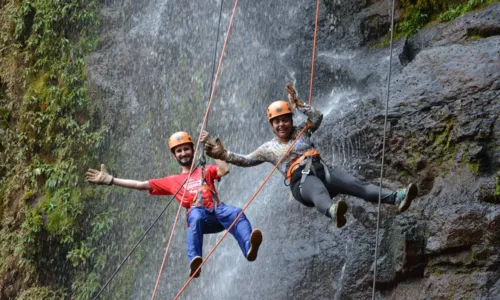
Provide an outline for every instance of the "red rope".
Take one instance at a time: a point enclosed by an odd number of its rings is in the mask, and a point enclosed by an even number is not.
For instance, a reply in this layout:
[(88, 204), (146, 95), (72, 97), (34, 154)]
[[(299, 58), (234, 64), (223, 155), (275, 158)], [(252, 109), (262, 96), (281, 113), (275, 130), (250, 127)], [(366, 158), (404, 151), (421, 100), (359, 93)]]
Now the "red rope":
[(313, 81), (314, 74), (314, 70), (316, 51), (317, 36), (318, 22), (320, 0), (317, 0), (316, 7), (315, 25), (314, 34), (313, 46), (312, 53), (311, 76), (310, 74), (310, 85), (309, 98), (308, 103), (311, 104), (312, 102)]
[[(238, 3), (238, 0), (235, 0), (234, 6), (228, 27), (217, 69), (213, 82), (212, 89), (209, 101), (207, 106), (198, 138), (193, 156), (196, 159), (200, 144), (201, 135), (206, 125), (210, 108), (214, 98), (216, 85), (219, 75), (222, 64), (225, 51), (230, 33), (233, 23)], [(154, 300), (163, 270), (168, 254), (170, 246), (175, 230), (180, 213), (181, 206), (180, 204), (177, 213), (176, 218), (174, 222), (171, 234), (158, 275), (154, 290), (152, 295), (151, 300)], [(192, 174), (194, 165), (194, 159), (190, 169), (188, 180)], [(185, 190), (181, 201), (181, 205), (185, 195)]]
[(291, 150), (297, 141), (304, 132), (309, 126), (305, 126), (300, 132), (279, 161), (273, 168), (261, 184), (257, 190), (246, 204), (230, 226), (226, 230), (222, 237), (218, 241), (203, 261), (198, 268), (180, 290), (174, 298), (174, 300), (178, 299), (182, 293), (193, 279), (195, 275), (201, 268), (210, 257), (222, 241), (227, 235), (234, 226), (240, 217), (262, 189), (276, 169), (280, 165)]
[[(214, 97), (216, 85), (222, 64), (229, 36), (232, 26), (236, 11), (238, 0), (235, 0), (235, 2), (230, 20), (224, 43), (222, 50), (221, 55), (213, 83), (209, 102), (205, 113), (203, 121), (198, 138), (195, 150), (194, 157), (196, 157), (200, 143), (201, 135), (205, 128), (209, 113), (212, 102)], [(195, 166), (194, 165), (194, 160), (193, 163), (191, 167)]]

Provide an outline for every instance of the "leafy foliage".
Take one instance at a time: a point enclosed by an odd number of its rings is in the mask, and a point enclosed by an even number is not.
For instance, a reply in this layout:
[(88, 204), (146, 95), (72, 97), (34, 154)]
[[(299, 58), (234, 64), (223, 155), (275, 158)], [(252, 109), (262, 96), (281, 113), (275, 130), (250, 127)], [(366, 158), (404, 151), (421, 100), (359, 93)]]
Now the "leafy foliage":
[[(460, 16), (473, 9), (487, 5), (493, 2), (498, 2), (498, 0), (401, 0), (400, 3), (403, 13), (401, 18), (397, 23), (395, 27), (395, 37), (411, 36), (430, 22), (434, 20), (445, 21), (450, 21)], [(386, 36), (379, 47), (388, 44), (388, 37)]]
[(54, 291), (45, 287), (41, 288), (35, 287), (36, 288), (31, 288), (25, 291), (20, 295), (18, 299), (21, 300), (61, 300), (65, 299), (65, 294), (62, 290)]
[(485, 5), (492, 3), (494, 1), (488, 0), (470, 0), (465, 3), (448, 9), (448, 10), (444, 12), (439, 15), (439, 20), (444, 21), (450, 21), (459, 17), (463, 15), (472, 9)]
[(412, 35), (416, 33), (420, 29), (429, 21), (429, 14), (423, 9), (417, 5), (409, 5), (405, 10), (404, 17), (402, 21), (397, 24), (397, 31), (406, 33), (408, 35)]
[[(16, 280), (22, 283), (18, 297), (22, 299), (65, 299), (70, 288), (74, 299), (88, 299), (97, 288), (100, 280), (91, 270), (104, 267), (103, 256), (97, 261), (92, 255), (101, 247), (99, 241), (111, 230), (113, 222), (108, 214), (88, 215), (93, 209), (91, 199), (97, 198), (96, 191), (83, 185), (84, 167), (94, 162), (101, 146), (107, 129), (99, 126), (99, 117), (88, 101), (86, 83), (85, 61), (87, 56), (97, 45), (97, 32), (99, 24), (96, 0), (6, 0), (0, 8), (0, 56), (0, 137), (0, 212), (2, 219), (0, 231), (0, 281), (13, 268), (19, 270)], [(62, 270), (66, 275), (78, 278), (94, 278), (94, 286), (71, 285), (71, 281), (51, 275)]]

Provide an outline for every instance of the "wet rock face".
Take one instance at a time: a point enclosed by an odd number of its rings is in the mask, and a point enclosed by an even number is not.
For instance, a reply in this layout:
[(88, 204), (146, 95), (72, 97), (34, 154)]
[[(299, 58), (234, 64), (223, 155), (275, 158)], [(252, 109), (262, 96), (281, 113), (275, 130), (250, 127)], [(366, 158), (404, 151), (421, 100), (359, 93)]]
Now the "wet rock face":
[[(377, 289), (382, 299), (494, 299), (500, 292), (500, 113), (500, 37), (498, 33), (500, 5), (495, 3), (482, 10), (419, 32), (413, 38), (395, 41), (389, 103), (384, 186), (395, 189), (414, 181), (419, 186), (420, 196), (406, 213), (398, 214), (396, 207), (381, 205), (380, 244), (377, 266)], [(127, 1), (123, 3), (109, 2), (103, 9), (104, 27), (100, 50), (89, 59), (89, 72), (96, 101), (102, 101), (112, 129), (111, 141), (114, 173), (120, 177), (143, 179), (163, 176), (177, 170), (166, 147), (166, 140), (171, 133), (180, 130), (196, 131), (207, 100), (219, 1), (201, 2), (186, 6), (184, 1)], [(371, 297), (377, 205), (346, 196), (349, 207), (348, 225), (336, 230), (324, 216), (291, 200), (281, 177), (276, 174), (246, 212), (253, 226), (264, 231), (264, 241), (257, 262), (247, 263), (230, 235), (186, 292), (188, 299), (366, 299)], [(323, 124), (315, 134), (317, 147), (326, 161), (349, 171), (377, 185), (380, 169), (389, 49), (373, 49), (363, 46), (387, 29), (389, 1), (322, 1), (321, 5), (313, 103), (325, 113)], [(286, 80), (293, 81), (303, 99), (308, 92), (314, 9), (313, 1), (266, 1), (256, 5), (252, 2), (241, 2), (231, 35), (208, 129), (220, 137), (231, 151), (248, 153), (273, 136), (263, 113), (270, 101), (285, 98), (284, 87)], [(147, 298), (154, 285), (156, 272), (173, 217), (170, 213), (164, 224), (144, 245), (145, 257), (133, 274), (136, 283), (133, 298)], [(265, 165), (249, 169), (234, 168), (219, 186), (220, 195), (228, 205), (243, 206), (271, 168)], [(166, 274), (158, 296), (171, 299), (185, 281), (188, 262), (185, 253), (185, 226), (181, 225), (176, 235)], [(149, 224), (151, 218), (162, 206), (158, 198), (135, 194), (117, 195), (113, 199), (124, 212), (128, 203), (134, 203), (133, 217), (123, 228)], [(233, 4), (225, 1), (221, 31), (225, 31)], [(220, 235), (205, 237), (205, 254)]]
[[(498, 282), (500, 275), (498, 268), (499, 237), (494, 231), (500, 209), (500, 195), (497, 190), (499, 170), (499, 144), (498, 117), (500, 113), (500, 37), (495, 33), (500, 15), (500, 5), (494, 4), (481, 11), (474, 12), (448, 24), (441, 24), (420, 32), (410, 39), (396, 43), (395, 56), (400, 58), (394, 62), (389, 106), (385, 180), (388, 186), (417, 182), (420, 190), (420, 197), (409, 211), (390, 220), (390, 214), (386, 214), (383, 226), (377, 283), (382, 298), (413, 299), (494, 299), (498, 294)], [(346, 161), (338, 161), (356, 169), (368, 180), (374, 180), (380, 173), (377, 163), (381, 159), (383, 123), (383, 110), (367, 98), (356, 103), (358, 109), (327, 125), (329, 129), (321, 132), (323, 141), (330, 134), (336, 137), (333, 141), (319, 143), (333, 149), (334, 157), (357, 155)], [(342, 62), (324, 61), (329, 64), (339, 63), (350, 77), (349, 84), (364, 83), (369, 76), (380, 79), (364, 87), (385, 101), (385, 91), (378, 88), (386, 79), (383, 73), (368, 73)], [(376, 64), (377, 51), (361, 50), (355, 57), (367, 65)], [(347, 284), (347, 289), (359, 294), (360, 282)], [(471, 32), (489, 32), (471, 40)], [(355, 278), (360, 278), (355, 268), (346, 268)], [(371, 145), (362, 150), (356, 145)], [(351, 294), (345, 293), (344, 297), (349, 298)], [(356, 209), (351, 206), (354, 217)]]

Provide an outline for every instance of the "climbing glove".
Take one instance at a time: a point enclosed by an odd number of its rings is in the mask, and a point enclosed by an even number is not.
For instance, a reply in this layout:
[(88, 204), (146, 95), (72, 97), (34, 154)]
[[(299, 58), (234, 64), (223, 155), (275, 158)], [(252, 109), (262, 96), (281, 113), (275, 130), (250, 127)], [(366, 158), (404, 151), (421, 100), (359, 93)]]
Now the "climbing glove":
[(215, 139), (215, 140), (212, 138), (208, 138), (206, 142), (204, 143), (205, 145), (205, 151), (207, 155), (215, 159), (217, 159), (225, 161), (227, 157), (227, 152), (219, 138)]
[(291, 105), (292, 109), (294, 109), (298, 107), (301, 108), (301, 107), (305, 107), (305, 103), (299, 99), (297, 98), (297, 94), (291, 83), (287, 83), (286, 87), (285, 89), (288, 94), (288, 99)]
[(106, 184), (107, 185), (111, 185), (113, 181), (113, 176), (109, 174), (104, 164), (101, 164), (101, 169), (100, 171), (92, 169), (88, 169), (87, 174), (86, 172), (87, 177), (86, 177), (88, 182), (95, 184), (102, 185)]

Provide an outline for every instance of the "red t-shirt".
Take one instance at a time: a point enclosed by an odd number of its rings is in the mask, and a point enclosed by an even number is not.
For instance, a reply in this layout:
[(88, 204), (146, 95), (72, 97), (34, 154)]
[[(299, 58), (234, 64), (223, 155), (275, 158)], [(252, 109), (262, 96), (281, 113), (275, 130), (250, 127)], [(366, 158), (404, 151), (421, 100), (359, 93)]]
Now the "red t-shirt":
[[(162, 178), (148, 180), (151, 188), (148, 192), (152, 195), (172, 195), (176, 192), (187, 177), (189, 173), (180, 173), (182, 174), (172, 175)], [(197, 168), (188, 180), (176, 195), (176, 199), (185, 208), (190, 209), (201, 185), (201, 168)], [(221, 178), (217, 175), (217, 166), (213, 165), (207, 165), (205, 168), (205, 180), (209, 187), (216, 193), (214, 182), (215, 180), (220, 181)], [(207, 209), (211, 209), (214, 205), (211, 192), (207, 190), (202, 192), (202, 197), (204, 205)], [(186, 190), (183, 201), (182, 199), (185, 189)]]

